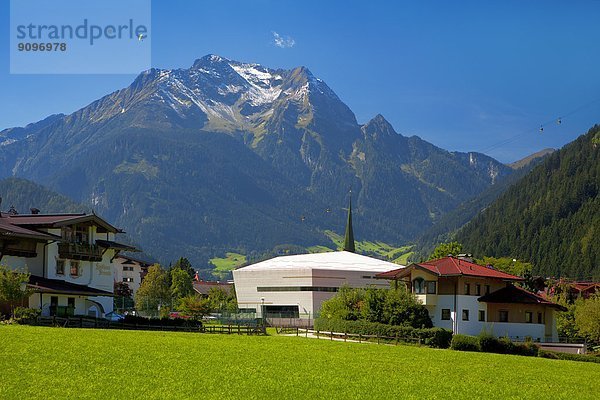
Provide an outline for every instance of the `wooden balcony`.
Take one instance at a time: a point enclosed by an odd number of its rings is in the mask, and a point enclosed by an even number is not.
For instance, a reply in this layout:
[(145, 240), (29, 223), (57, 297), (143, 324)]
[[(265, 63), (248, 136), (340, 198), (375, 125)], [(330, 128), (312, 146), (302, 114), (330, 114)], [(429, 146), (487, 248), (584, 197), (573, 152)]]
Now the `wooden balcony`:
[(89, 244), (65, 243), (59, 243), (58, 246), (59, 258), (69, 259), (91, 261), (98, 262), (102, 260), (102, 251), (100, 247), (95, 245)]

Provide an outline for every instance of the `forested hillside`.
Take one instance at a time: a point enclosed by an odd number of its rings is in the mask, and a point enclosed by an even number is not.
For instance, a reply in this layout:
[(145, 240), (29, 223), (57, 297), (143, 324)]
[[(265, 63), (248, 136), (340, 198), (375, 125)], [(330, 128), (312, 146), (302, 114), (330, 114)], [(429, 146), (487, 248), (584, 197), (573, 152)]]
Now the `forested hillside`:
[(0, 180), (0, 196), (2, 199), (2, 204), (0, 210), (7, 211), (12, 205), (19, 213), (30, 213), (30, 208), (37, 208), (43, 213), (80, 212), (89, 212), (90, 210), (68, 198), (42, 186), (24, 179), (14, 178), (7, 178)]
[(589, 132), (548, 157), (545, 161), (510, 189), (488, 208), (476, 217), (459, 232), (455, 239), (464, 244), (464, 249), (479, 255), (512, 257), (532, 262), (537, 273), (549, 276), (563, 276), (577, 278), (600, 278), (600, 126), (596, 125)]

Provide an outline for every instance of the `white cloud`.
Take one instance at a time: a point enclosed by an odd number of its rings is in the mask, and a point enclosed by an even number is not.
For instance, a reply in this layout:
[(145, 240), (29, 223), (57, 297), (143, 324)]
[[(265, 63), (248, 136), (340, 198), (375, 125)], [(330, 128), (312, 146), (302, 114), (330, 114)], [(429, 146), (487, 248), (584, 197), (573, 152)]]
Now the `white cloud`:
[(294, 46), (295, 44), (295, 40), (289, 36), (283, 36), (278, 33), (274, 31), (272, 33), (275, 46), (282, 48), (290, 48)]

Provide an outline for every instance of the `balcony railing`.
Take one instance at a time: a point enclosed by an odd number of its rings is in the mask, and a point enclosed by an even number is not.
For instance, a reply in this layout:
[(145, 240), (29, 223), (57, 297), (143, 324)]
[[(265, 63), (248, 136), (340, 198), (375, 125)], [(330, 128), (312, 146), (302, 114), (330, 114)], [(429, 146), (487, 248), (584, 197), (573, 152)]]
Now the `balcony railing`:
[(437, 305), (437, 302), (438, 298), (437, 294), (418, 294), (416, 295), (417, 299), (421, 301), (423, 305), (428, 306), (433, 306)]
[(59, 256), (60, 258), (81, 260), (94, 261), (102, 261), (102, 252), (101, 248), (95, 245), (89, 244), (65, 243), (59, 243), (58, 248)]

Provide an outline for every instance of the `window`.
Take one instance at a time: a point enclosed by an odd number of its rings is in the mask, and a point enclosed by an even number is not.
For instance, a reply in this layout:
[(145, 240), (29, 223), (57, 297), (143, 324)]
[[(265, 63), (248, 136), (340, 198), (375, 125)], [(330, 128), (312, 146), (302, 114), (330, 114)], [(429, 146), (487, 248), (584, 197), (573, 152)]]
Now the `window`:
[(123, 271), (133, 271), (133, 267), (131, 266), (123, 266)]
[(451, 316), (450, 309), (442, 309), (441, 318), (443, 320), (450, 320), (451, 318)]
[(499, 313), (499, 322), (508, 322), (508, 311), (506, 310), (500, 310)]
[(463, 309), (462, 312), (462, 320), (465, 321), (469, 321), (469, 310), (467, 309)]
[(479, 283), (475, 285), (475, 293), (477, 296), (481, 296), (481, 283), (480, 285)]
[(526, 311), (525, 314), (525, 322), (528, 323), (533, 323), (533, 313), (529, 311)]
[(465, 283), (464, 288), (464, 294), (466, 295), (470, 295), (470, 285), (469, 283)]
[(413, 280), (413, 287), (414, 293), (419, 294), (425, 294), (425, 282), (423, 278), (415, 278), (417, 279)]
[(129, 277), (124, 277), (123, 280), (123, 282), (133, 282), (133, 278)]
[(80, 265), (79, 261), (70, 261), (70, 275), (73, 277), (79, 277), (80, 275)]
[(485, 285), (485, 292), (486, 296), (488, 294), (490, 294), (490, 285)]
[(68, 300), (68, 307), (71, 308), (75, 308), (75, 298), (71, 297), (69, 297)]
[(76, 225), (74, 234), (75, 234), (74, 240), (76, 243), (87, 244), (88, 242), (88, 228), (84, 226), (77, 226)]
[(59, 275), (64, 275), (65, 267), (65, 260), (59, 260), (56, 260), (56, 274)]
[(539, 324), (543, 324), (543, 314), (540, 312), (538, 312), (537, 315), (537, 323)]
[(478, 320), (482, 322), (486, 321), (485, 320), (485, 310), (479, 310), (478, 315)]
[(436, 294), (436, 281), (427, 281), (426, 284), (427, 294)]

